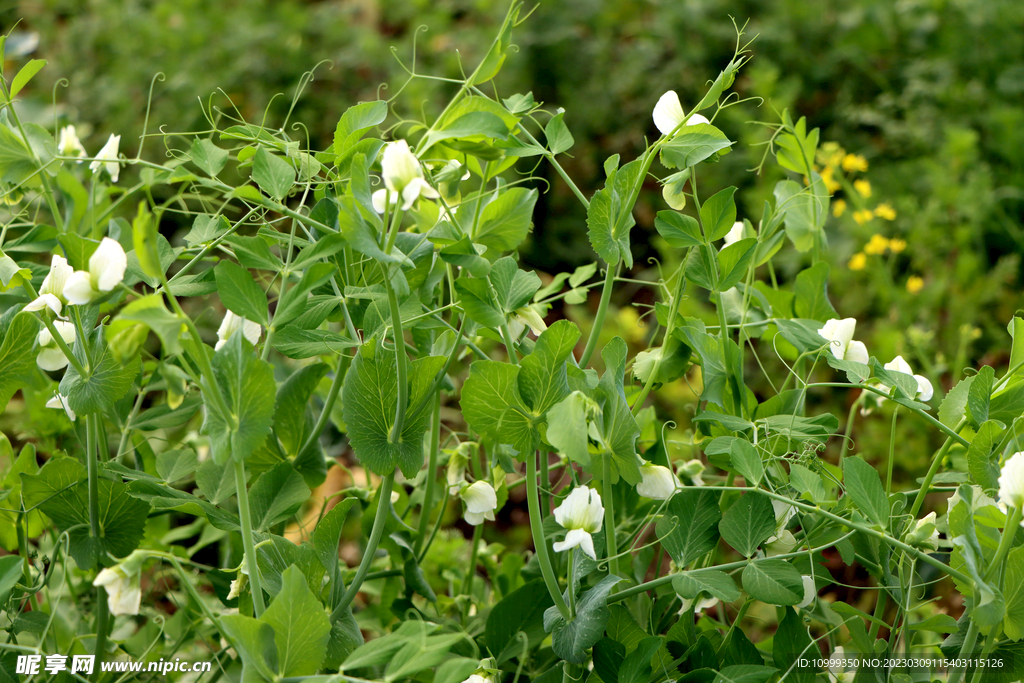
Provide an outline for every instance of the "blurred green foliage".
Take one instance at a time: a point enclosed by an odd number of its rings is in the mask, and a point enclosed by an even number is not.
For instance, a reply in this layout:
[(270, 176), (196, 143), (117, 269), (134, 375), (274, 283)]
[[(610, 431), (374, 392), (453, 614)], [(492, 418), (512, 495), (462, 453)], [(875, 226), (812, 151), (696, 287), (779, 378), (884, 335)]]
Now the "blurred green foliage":
[[(785, 107), (821, 129), (821, 137), (867, 159), (868, 170), (853, 175), (871, 181), (871, 198), (848, 197), (851, 208), (829, 222), (832, 300), (840, 314), (862, 320), (859, 336), (879, 358), (902, 354), (924, 369), (942, 393), (960, 378), (965, 364), (1000, 362), (988, 349), (1009, 347), (1004, 325), (1020, 304), (1024, 198), (1024, 4), (1017, 0), (823, 0), (640, 2), (570, 0), (542, 3), (514, 35), (519, 51), (508, 58), (498, 84), (502, 96), (531, 90), (538, 101), (567, 109), (566, 120), (577, 142), (566, 168), (588, 195), (603, 184), (602, 162), (614, 152), (631, 159), (654, 134), (651, 110), (662, 91), (676, 89), (686, 107), (732, 56), (735, 34), (730, 16), (759, 36), (735, 90), (751, 100), (723, 111), (716, 123), (741, 144), (700, 180), (706, 192), (736, 183), (742, 216), (756, 220), (778, 176), (746, 172), (758, 166), (768, 133), (751, 120), (775, 122)], [(482, 0), (398, 1), (351, 0), (317, 1), (39, 0), (15, 4), (0, 14), (7, 30), (19, 18), (18, 32), (39, 37), (34, 53), (6, 56), (17, 65), (31, 56), (51, 61), (23, 95), (26, 114), (45, 125), (75, 123), (90, 150), (97, 148), (111, 131), (122, 134), (122, 150), (136, 154), (151, 81), (156, 73), (148, 130), (206, 130), (203, 107), (287, 127), (300, 120), (306, 128), (287, 131), (294, 139), (308, 135), (312, 149), (328, 147), (339, 115), (354, 102), (396, 95), (411, 68), (418, 73), (453, 76), (480, 59), (504, 13), (505, 5)], [(537, 204), (534, 235), (521, 253), (529, 265), (549, 272), (591, 261), (583, 208), (551, 168), (541, 168), (551, 187)], [(637, 279), (658, 278), (648, 258), (675, 259), (653, 231), (654, 214), (665, 206), (653, 177), (635, 210), (634, 253)], [(438, 112), (451, 89), (417, 78), (400, 93), (397, 109), (413, 120)], [(906, 249), (869, 257), (866, 267), (854, 270), (847, 265), (875, 234), (907, 241)], [(887, 202), (896, 216), (859, 223), (851, 217), (857, 199), (870, 208)], [(804, 265), (794, 253), (774, 275), (788, 281)], [(142, 156), (158, 159), (166, 153), (162, 137), (148, 138)], [(622, 307), (653, 303), (653, 293), (639, 285)], [(888, 427), (880, 420), (860, 437), (885, 442)], [(608, 323), (635, 327), (638, 317), (626, 308)], [(646, 343), (642, 329), (619, 330), (639, 349)], [(320, 63), (298, 101), (294, 99), (303, 75)], [(704, 303), (691, 299), (688, 314), (702, 313)], [(587, 318), (585, 310), (554, 313)]]

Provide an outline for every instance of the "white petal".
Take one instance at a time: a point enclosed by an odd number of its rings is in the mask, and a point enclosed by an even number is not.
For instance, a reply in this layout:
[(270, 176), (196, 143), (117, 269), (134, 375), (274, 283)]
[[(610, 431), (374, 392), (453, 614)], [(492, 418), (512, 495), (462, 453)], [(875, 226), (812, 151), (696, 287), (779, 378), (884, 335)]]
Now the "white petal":
[(23, 311), (38, 311), (48, 307), (57, 315), (61, 313), (62, 304), (60, 300), (53, 294), (46, 293), (41, 295), (24, 307)]
[[(743, 238), (744, 224), (742, 221), (736, 221), (733, 226), (724, 238), (724, 245), (728, 246), (738, 241)], [(691, 119), (695, 117), (691, 117)]]
[(243, 319), (242, 328), (242, 332), (244, 336), (250, 343), (254, 345), (258, 343), (260, 339), (262, 328), (259, 323)]
[(93, 289), (90, 273), (83, 271), (75, 271), (67, 280), (63, 292), (63, 297), (67, 300), (69, 304), (82, 305), (90, 303), (94, 297), (100, 294)]
[(923, 401), (929, 401), (933, 397), (934, 391), (931, 382), (924, 376), (915, 374), (913, 376), (916, 380), (918, 384), (918, 394), (917, 398)]
[(648, 463), (640, 467), (642, 479), (636, 488), (639, 495), (655, 500), (666, 500), (672, 497), (676, 489), (677, 483), (673, 474), (667, 467)]
[(896, 356), (893, 360), (884, 365), (884, 369), (899, 372), (910, 375), (913, 375), (913, 370), (907, 361), (901, 356)]
[(109, 292), (119, 283), (123, 281), (127, 263), (125, 251), (118, 242), (108, 237), (104, 237), (94, 253), (90, 258), (89, 265), (90, 273), (98, 289), (103, 292)]
[(419, 197), (430, 198), (436, 198), (440, 196), (424, 179), (416, 177), (412, 179), (403, 189), (401, 194), (403, 199), (402, 210), (409, 210)]
[(51, 267), (40, 288), (40, 294), (51, 294), (60, 296), (68, 279), (74, 271), (73, 269), (63, 257), (59, 255), (54, 255), (51, 262)]
[(68, 344), (72, 344), (76, 338), (76, 330), (74, 324), (70, 322), (66, 322), (58, 320), (53, 323), (54, 327), (63, 340)]
[(707, 118), (699, 114), (692, 114), (687, 120), (686, 125), (691, 126), (710, 122)]
[(394, 198), (391, 202), (392, 204), (396, 203), (397, 197), (394, 193), (389, 193), (387, 189), (381, 189), (372, 193), (371, 198), (371, 202), (374, 209), (378, 214), (382, 214), (386, 211), (385, 201), (389, 196)]
[(852, 318), (844, 319), (831, 319), (827, 321), (823, 327), (818, 330), (818, 334), (823, 338), (831, 342), (829, 349), (837, 359), (843, 360), (854, 333), (856, 325), (856, 319)]
[(817, 592), (814, 580), (812, 576), (802, 576), (802, 580), (804, 593), (802, 601), (796, 605), (796, 608), (801, 609), (810, 605), (814, 600), (817, 594)]
[(489, 520), (493, 521), (495, 519), (493, 510), (489, 510), (481, 513), (475, 513), (467, 510), (464, 518), (469, 525), (476, 526), (482, 524), (485, 520)]
[(590, 558), (597, 560), (594, 548), (591, 534), (581, 529), (572, 529), (566, 535), (564, 541), (553, 543), (553, 549), (557, 552), (562, 552), (579, 546)]
[(95, 160), (90, 164), (90, 168), (94, 173), (98, 172), (101, 168), (105, 169), (111, 178), (112, 182), (117, 182), (118, 178), (120, 165), (118, 161), (118, 153), (120, 137), (112, 134), (106, 143), (97, 154)]
[(67, 399), (59, 394), (57, 394), (50, 399), (49, 399), (45, 405), (46, 408), (63, 409), (70, 420), (75, 422), (76, 415), (67, 403)]
[(69, 361), (61, 349), (57, 348), (42, 348), (37, 357), (37, 365), (44, 370), (49, 371), (54, 371), (62, 369), (67, 366)]
[(397, 194), (402, 192), (407, 185), (415, 178), (422, 178), (423, 173), (419, 161), (409, 148), (408, 143), (404, 140), (399, 140), (387, 144), (382, 155), (382, 175), (387, 189)]
[(852, 340), (847, 347), (845, 355), (845, 360), (867, 364), (869, 361), (869, 356), (865, 343), (856, 340)]
[(467, 507), (467, 510), (475, 514), (482, 514), (489, 511), (493, 511), (497, 505), (497, 499), (496, 494), (492, 486), (488, 482), (480, 480), (474, 483), (463, 490), (461, 496)]
[(672, 133), (675, 128), (681, 124), (685, 115), (682, 108), (678, 95), (675, 91), (671, 90), (664, 93), (657, 103), (653, 111), (653, 116), (654, 122), (659, 131), (664, 135), (668, 135)]

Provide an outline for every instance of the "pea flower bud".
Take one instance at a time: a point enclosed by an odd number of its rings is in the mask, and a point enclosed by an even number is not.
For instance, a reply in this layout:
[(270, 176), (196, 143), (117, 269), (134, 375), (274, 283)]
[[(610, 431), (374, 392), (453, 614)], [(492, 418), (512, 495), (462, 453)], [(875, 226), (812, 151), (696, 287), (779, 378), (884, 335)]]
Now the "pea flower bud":
[[(53, 338), (48, 328), (43, 328), (36, 338), (41, 349), (37, 357), (37, 365), (44, 370), (53, 371), (65, 368), (69, 362), (64, 352)], [(65, 343), (70, 345), (74, 343), (76, 338), (76, 329), (72, 323), (58, 320), (53, 323), (55, 329)]]
[(1016, 452), (1005, 463), (998, 478), (999, 488), (998, 495), (1000, 503), (1019, 509), (1024, 509), (1024, 452)]
[(796, 605), (796, 609), (802, 609), (812, 604), (817, 595), (817, 590), (813, 576), (802, 576), (802, 581), (804, 593), (801, 602)]
[(141, 599), (140, 574), (141, 566), (147, 558), (145, 551), (135, 550), (126, 559), (113, 567), (103, 569), (93, 582), (93, 586), (104, 586), (108, 596), (108, 607), (111, 615), (138, 615)]
[(126, 254), (118, 242), (105, 236), (89, 260), (89, 271), (75, 271), (67, 278), (63, 291), (64, 298), (71, 304), (82, 305), (89, 303), (114, 289), (123, 279), (127, 264)]
[(539, 312), (532, 306), (527, 305), (515, 310), (513, 314), (514, 318), (523, 324), (529, 327), (534, 334), (538, 336), (546, 330), (547, 326)]
[(461, 493), (461, 497), (466, 505), (466, 511), (465, 518), (467, 523), (474, 526), (480, 525), (486, 520), (495, 520), (494, 511), (497, 506), (497, 500), (496, 493), (492, 486), (487, 482), (480, 480), (464, 488)]
[(58, 316), (65, 301), (63, 291), (67, 281), (74, 271), (65, 258), (59, 255), (52, 256), (50, 271), (45, 278), (39, 291), (39, 296), (25, 307), (24, 311), (38, 311), (48, 307)]
[(120, 136), (111, 134), (107, 142), (96, 155), (95, 159), (90, 165), (90, 170), (97, 174), (102, 167), (110, 176), (112, 182), (116, 183), (118, 179), (120, 166), (118, 158)]
[(693, 459), (682, 464), (678, 469), (678, 474), (682, 477), (688, 478), (693, 486), (703, 486), (705, 485), (701, 475), (705, 469), (703, 463), (698, 459)]
[(419, 161), (410, 149), (406, 140), (400, 140), (389, 143), (385, 148), (382, 158), (382, 174), (387, 190), (403, 198), (402, 210), (408, 210), (420, 196), (428, 198), (438, 198), (440, 194), (424, 180), (422, 168)]
[(55, 409), (63, 409), (68, 417), (72, 422), (76, 420), (76, 414), (70, 407), (66, 399), (68, 398), (58, 393), (46, 402), (45, 407)]
[(907, 544), (922, 550), (930, 551), (934, 551), (938, 549), (939, 536), (936, 521), (936, 513), (933, 511), (916, 522), (905, 538)]
[(865, 363), (869, 362), (869, 356), (865, 345), (861, 342), (852, 339), (856, 325), (856, 319), (852, 318), (828, 320), (823, 327), (818, 330), (819, 335), (830, 342), (829, 350), (837, 359)]
[(262, 328), (258, 323), (250, 321), (243, 317), (237, 315), (229, 310), (227, 311), (217, 332), (218, 340), (215, 346), (215, 350), (221, 349), (227, 342), (235, 332), (241, 330), (242, 334), (250, 343), (254, 345), (259, 342), (262, 330)]
[(601, 530), (604, 512), (601, 498), (597, 491), (585, 485), (574, 489), (554, 511), (555, 520), (564, 528), (568, 530), (564, 540), (553, 544), (554, 551), (562, 552), (579, 546), (587, 556), (597, 560), (591, 534), (596, 533)]
[[(60, 132), (57, 149), (60, 156), (75, 157), (82, 157), (87, 155), (86, 151), (76, 134), (76, 129), (74, 125), (69, 125), (62, 128)], [(77, 163), (82, 163), (81, 158)]]
[(663, 135), (671, 135), (676, 128), (685, 121), (687, 125), (695, 125), (701, 123), (709, 123), (708, 119), (698, 114), (693, 114), (686, 120), (678, 95), (675, 91), (671, 90), (664, 93), (657, 103), (653, 111), (653, 118), (656, 126)]
[(797, 547), (798, 541), (789, 530), (784, 530), (776, 536), (770, 537), (765, 543), (765, 553), (766, 557), (772, 557), (789, 553)]
[(683, 614), (693, 607), (695, 614), (711, 608), (718, 604), (719, 599), (714, 597), (706, 597), (708, 598), (694, 599), (689, 599), (681, 598), (681, 608), (678, 614)]
[(910, 365), (900, 356), (896, 356), (893, 360), (885, 364), (884, 369), (892, 371), (899, 372), (913, 376), (918, 385), (917, 398), (923, 401), (927, 401), (931, 399), (934, 393), (932, 384), (927, 378), (921, 375), (914, 374)]
[(641, 481), (637, 486), (637, 491), (639, 495), (655, 500), (666, 500), (671, 498), (678, 486), (678, 482), (671, 470), (666, 467), (650, 463), (646, 463), (640, 467)]

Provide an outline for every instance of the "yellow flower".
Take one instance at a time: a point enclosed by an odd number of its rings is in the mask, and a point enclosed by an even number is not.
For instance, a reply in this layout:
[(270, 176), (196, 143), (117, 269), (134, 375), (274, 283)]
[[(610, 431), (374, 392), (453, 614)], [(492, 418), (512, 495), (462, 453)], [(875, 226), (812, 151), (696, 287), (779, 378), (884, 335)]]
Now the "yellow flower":
[(817, 153), (816, 157), (819, 162), (826, 166), (833, 167), (839, 167), (846, 152), (836, 142), (830, 141), (822, 144)]
[(853, 183), (855, 189), (859, 194), (865, 198), (869, 198), (872, 193), (871, 184), (866, 180), (858, 180)]
[(864, 248), (864, 253), (871, 255), (880, 255), (885, 253), (890, 244), (888, 239), (876, 233), (871, 238), (868, 243)]
[(889, 241), (889, 249), (894, 253), (899, 253), (905, 250), (907, 244), (906, 240), (895, 238)]
[(853, 217), (856, 222), (861, 225), (869, 221), (873, 218), (873, 213), (869, 210), (860, 210), (853, 213)]
[(822, 180), (825, 185), (828, 192), (832, 194), (839, 190), (842, 186), (833, 178), (833, 168), (830, 166), (821, 170), (820, 175)]
[(848, 269), (855, 271), (863, 270), (866, 266), (867, 258), (863, 252), (858, 252), (851, 257), (848, 263)]
[(841, 199), (837, 199), (833, 204), (833, 214), (836, 218), (842, 216), (846, 209), (847, 205), (845, 201)]
[(897, 214), (890, 204), (886, 203), (881, 203), (874, 210), (876, 216), (891, 221), (895, 219)]
[(847, 172), (862, 172), (868, 170), (868, 162), (864, 157), (860, 155), (846, 154), (842, 160), (842, 168)]
[(912, 294), (918, 294), (924, 287), (924, 279), (916, 275), (908, 278), (906, 285), (907, 291)]

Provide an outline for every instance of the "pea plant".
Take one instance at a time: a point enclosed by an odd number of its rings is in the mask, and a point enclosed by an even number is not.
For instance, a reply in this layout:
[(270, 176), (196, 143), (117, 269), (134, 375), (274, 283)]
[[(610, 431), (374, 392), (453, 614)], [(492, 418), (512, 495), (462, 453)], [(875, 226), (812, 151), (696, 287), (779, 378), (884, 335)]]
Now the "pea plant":
[[(1024, 411), (1024, 319), (1010, 321), (1008, 369), (981, 366), (944, 395), (899, 356), (884, 364), (855, 336), (857, 322), (836, 312), (828, 297), (829, 188), (819, 172), (819, 132), (785, 112), (768, 130), (762, 167), (782, 176), (758, 216), (738, 217), (735, 187), (706, 188), (698, 178), (736, 144), (714, 121), (740, 98), (731, 89), (751, 53), (740, 29), (734, 57), (689, 110), (671, 90), (653, 106), (655, 137), (635, 160), (605, 159), (605, 185), (587, 198), (559, 162), (575, 143), (562, 109), (553, 112), (528, 93), (500, 97), (495, 83), (522, 11), (515, 3), (480, 65), (456, 81), (409, 71), (409, 80), (441, 83), (455, 94), (432, 121), (402, 116), (400, 98), (355, 104), (340, 117), (329, 149), (312, 151), (297, 126), (247, 122), (238, 110), (208, 107), (209, 130), (152, 135), (165, 149), (164, 164), (122, 154), (118, 134), (92, 156), (71, 124), (49, 128), (23, 119), (17, 96), (44, 64), (35, 59), (0, 84), (0, 176), (5, 204), (0, 242), (0, 401), (18, 428), (0, 443), (0, 630), (0, 678), (159, 679), (102, 665), (125, 660), (209, 660), (210, 673), (171, 673), (183, 680), (461, 682), (851, 680), (841, 657), (924, 653), (953, 659), (947, 680), (1017, 680), (1024, 670), (1017, 641), (1024, 635), (1024, 460), (1018, 419)], [(517, 260), (542, 186), (533, 172), (547, 163), (586, 209), (589, 240), (600, 261), (544, 279)], [(643, 186), (656, 183), (665, 202), (653, 222), (668, 257), (654, 280), (644, 350), (634, 353), (604, 325), (617, 289), (632, 281), (634, 209)], [(942, 443), (912, 490), (892, 481), (903, 420)], [(888, 452), (859, 452), (857, 421), (891, 420)], [(930, 680), (907, 658), (902, 664), (859, 668), (856, 680)], [(30, 656), (92, 655), (96, 670), (26, 669)], [(826, 391), (850, 396), (847, 420), (816, 408)], [(958, 620), (934, 605), (937, 590), (959, 591), (964, 609)], [(859, 573), (865, 599), (842, 601), (831, 587)], [(661, 412), (682, 395), (692, 416), (685, 432)], [(587, 302), (592, 289), (596, 306), (584, 330), (564, 313)], [(1003, 657), (999, 670), (978, 666), (981, 656)], [(801, 267), (775, 273), (778, 254)]]

